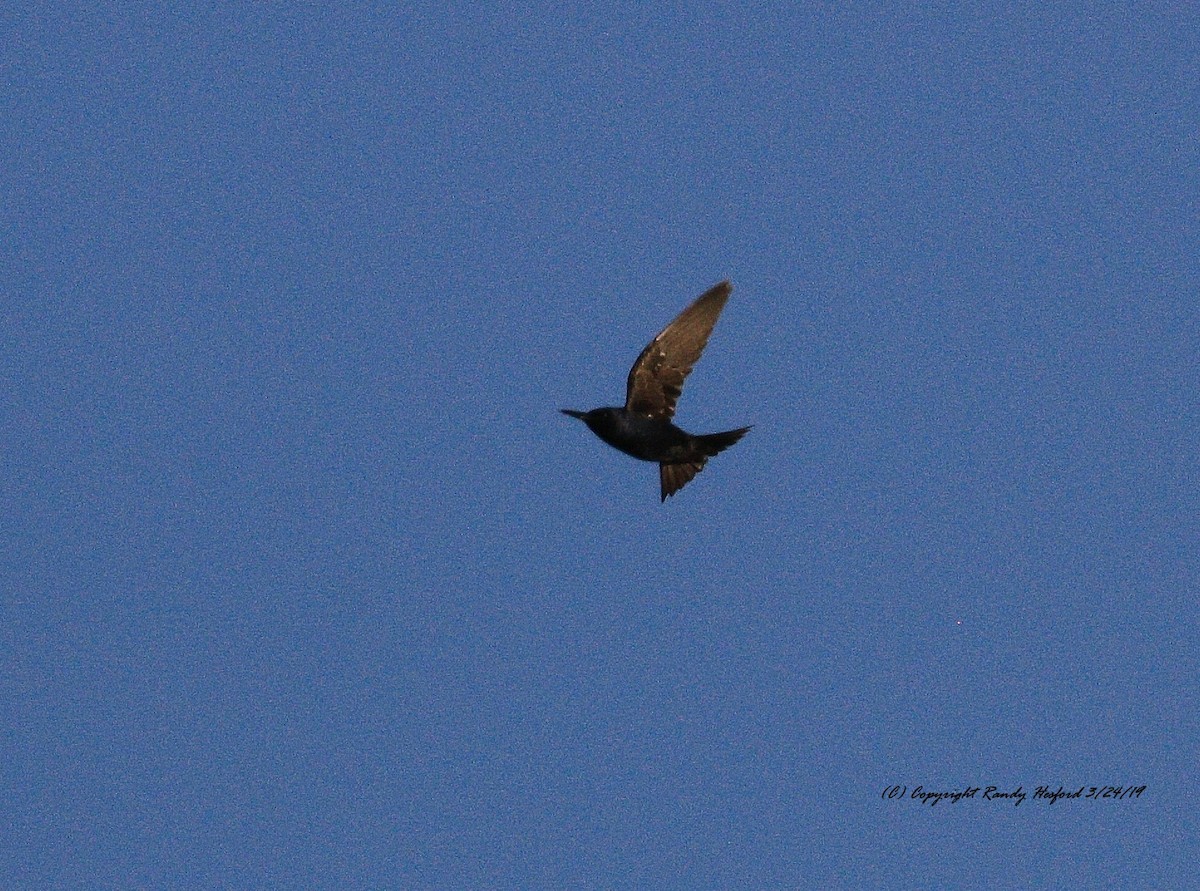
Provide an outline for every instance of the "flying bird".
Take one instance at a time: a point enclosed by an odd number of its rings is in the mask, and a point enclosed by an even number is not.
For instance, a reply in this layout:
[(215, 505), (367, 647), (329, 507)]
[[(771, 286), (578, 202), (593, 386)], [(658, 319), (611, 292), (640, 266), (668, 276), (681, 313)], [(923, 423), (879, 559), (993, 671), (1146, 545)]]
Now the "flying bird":
[(732, 290), (729, 281), (723, 281), (708, 290), (683, 311), (646, 346), (631, 368), (627, 382), (627, 397), (624, 407), (603, 407), (584, 412), (562, 408), (563, 414), (582, 420), (595, 435), (614, 448), (641, 460), (659, 463), (662, 502), (679, 490), (703, 469), (707, 460), (737, 442), (751, 427), (746, 427), (714, 434), (692, 435), (674, 425), (672, 419), (684, 380), (700, 357), (716, 322)]

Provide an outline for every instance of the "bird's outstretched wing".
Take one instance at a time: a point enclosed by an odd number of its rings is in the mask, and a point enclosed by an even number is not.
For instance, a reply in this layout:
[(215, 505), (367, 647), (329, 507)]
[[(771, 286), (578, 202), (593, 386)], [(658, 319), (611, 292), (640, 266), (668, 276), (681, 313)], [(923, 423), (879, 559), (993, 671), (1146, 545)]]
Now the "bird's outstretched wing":
[(698, 461), (672, 464), (660, 463), (660, 489), (662, 502), (679, 490), (705, 467), (705, 460)]
[(672, 417), (685, 379), (702, 353), (717, 320), (732, 290), (732, 285), (726, 280), (709, 289), (682, 312), (647, 345), (633, 365), (628, 376), (626, 410), (669, 421)]

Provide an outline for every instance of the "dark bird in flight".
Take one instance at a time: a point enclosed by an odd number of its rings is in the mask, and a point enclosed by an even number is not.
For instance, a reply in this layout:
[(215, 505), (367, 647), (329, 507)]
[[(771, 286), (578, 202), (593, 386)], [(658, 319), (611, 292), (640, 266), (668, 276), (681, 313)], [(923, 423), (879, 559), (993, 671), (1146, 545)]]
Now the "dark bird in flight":
[(692, 435), (675, 426), (671, 420), (685, 379), (701, 355), (716, 322), (732, 290), (731, 283), (724, 281), (709, 289), (682, 312), (647, 345), (633, 365), (628, 376), (625, 407), (601, 407), (585, 412), (563, 409), (562, 413), (580, 419), (604, 442), (625, 453), (641, 460), (659, 463), (662, 502), (675, 493), (703, 469), (707, 460), (737, 442), (751, 427), (704, 435)]

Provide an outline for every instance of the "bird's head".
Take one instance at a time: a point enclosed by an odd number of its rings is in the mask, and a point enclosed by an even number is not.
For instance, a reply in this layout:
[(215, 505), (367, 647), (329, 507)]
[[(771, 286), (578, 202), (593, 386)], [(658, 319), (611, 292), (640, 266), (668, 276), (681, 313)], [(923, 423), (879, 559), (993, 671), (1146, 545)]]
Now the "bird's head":
[(581, 420), (594, 432), (603, 437), (603, 431), (610, 430), (620, 425), (619, 418), (624, 410), (614, 407), (600, 407), (584, 412), (567, 409), (559, 410), (564, 414)]

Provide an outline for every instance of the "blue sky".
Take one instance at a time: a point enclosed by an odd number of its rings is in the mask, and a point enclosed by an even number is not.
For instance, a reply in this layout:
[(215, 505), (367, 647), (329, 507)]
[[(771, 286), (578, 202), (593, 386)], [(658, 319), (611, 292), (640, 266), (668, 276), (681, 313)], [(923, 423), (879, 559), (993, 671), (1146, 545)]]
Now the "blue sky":
[[(383, 888), (1182, 887), (1197, 861), (1197, 428), (1200, 367), (1198, 20), (1183, 5), (881, 4), (464, 7), (322, 4), (15, 5), (1, 18), (0, 489), (7, 508), (1, 547), (3, 886), (34, 888)], [(656, 469), (609, 449), (557, 410), (620, 403), (629, 365), (653, 335), (703, 289), (728, 277), (736, 290), (679, 404), (678, 423), (696, 432), (755, 427), (674, 498), (660, 505)], [(1146, 786), (1138, 798), (1037, 802), (1040, 787)], [(910, 797), (915, 787), (980, 796), (929, 806)], [(982, 800), (986, 787), (1027, 793), (1024, 803)]]

